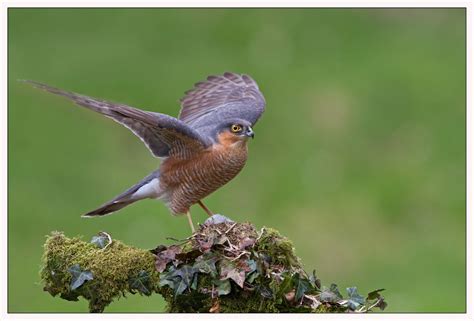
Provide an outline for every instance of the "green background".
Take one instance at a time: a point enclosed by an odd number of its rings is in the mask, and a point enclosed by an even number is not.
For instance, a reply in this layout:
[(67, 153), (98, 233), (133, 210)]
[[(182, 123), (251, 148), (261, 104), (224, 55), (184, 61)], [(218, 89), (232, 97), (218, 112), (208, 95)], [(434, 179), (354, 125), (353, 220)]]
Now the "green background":
[[(288, 9), (199, 9), (9, 9), (9, 216), (9, 273), (8, 308), (10, 312), (86, 312), (88, 302), (67, 302), (43, 293), (38, 274), (45, 235), (56, 229), (88, 239), (100, 230), (137, 247), (153, 248), (158, 244), (167, 244), (166, 237), (185, 238), (190, 232), (185, 217), (173, 217), (158, 201), (145, 200), (123, 210), (118, 214), (97, 219), (81, 219), (79, 215), (102, 204), (152, 171), (159, 163), (133, 134), (112, 121), (76, 106), (63, 99), (32, 88), (16, 79), (32, 79), (77, 92), (176, 116), (183, 92), (208, 75), (231, 71), (247, 73), (256, 79), (267, 100), (267, 111), (254, 129), (257, 137), (250, 143), (248, 164), (238, 177), (205, 200), (211, 209), (234, 219), (277, 228), (292, 240), (308, 272), (315, 268), (324, 285), (335, 281), (341, 288), (356, 285), (362, 294), (383, 286), (389, 312), (464, 312), (465, 308), (465, 13), (464, 9)], [(136, 295), (114, 302), (106, 312), (160, 312), (165, 308), (160, 296), (142, 297)], [(193, 206), (194, 222), (202, 222), (206, 216), (202, 210)]]

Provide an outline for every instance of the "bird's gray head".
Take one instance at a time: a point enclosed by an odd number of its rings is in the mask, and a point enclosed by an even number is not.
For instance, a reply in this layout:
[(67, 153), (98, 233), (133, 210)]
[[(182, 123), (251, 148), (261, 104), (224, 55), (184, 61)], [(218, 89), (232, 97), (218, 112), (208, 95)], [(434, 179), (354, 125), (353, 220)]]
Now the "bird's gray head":
[(241, 119), (230, 119), (221, 123), (216, 129), (215, 133), (218, 140), (220, 136), (224, 137), (233, 138), (237, 141), (237, 140), (241, 140), (245, 141), (249, 139), (254, 137), (254, 133), (252, 129), (251, 124), (249, 121)]

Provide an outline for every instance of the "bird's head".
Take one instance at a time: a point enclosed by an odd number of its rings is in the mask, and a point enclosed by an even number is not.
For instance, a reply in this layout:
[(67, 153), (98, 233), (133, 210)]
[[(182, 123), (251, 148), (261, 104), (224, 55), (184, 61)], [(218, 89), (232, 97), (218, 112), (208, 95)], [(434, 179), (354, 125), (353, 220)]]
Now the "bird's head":
[(221, 125), (217, 128), (217, 139), (222, 143), (226, 142), (229, 143), (246, 142), (250, 138), (254, 138), (254, 133), (251, 126), (251, 123), (245, 120), (241, 119), (233, 119), (226, 121)]

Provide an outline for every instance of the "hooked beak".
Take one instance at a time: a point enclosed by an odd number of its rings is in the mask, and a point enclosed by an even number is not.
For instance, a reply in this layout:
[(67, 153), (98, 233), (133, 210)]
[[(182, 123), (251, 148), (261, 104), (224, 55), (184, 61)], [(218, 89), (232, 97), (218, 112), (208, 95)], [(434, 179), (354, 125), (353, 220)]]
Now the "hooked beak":
[(248, 127), (248, 128), (245, 134), (247, 137), (251, 137), (253, 140), (254, 136), (254, 133), (251, 127)]

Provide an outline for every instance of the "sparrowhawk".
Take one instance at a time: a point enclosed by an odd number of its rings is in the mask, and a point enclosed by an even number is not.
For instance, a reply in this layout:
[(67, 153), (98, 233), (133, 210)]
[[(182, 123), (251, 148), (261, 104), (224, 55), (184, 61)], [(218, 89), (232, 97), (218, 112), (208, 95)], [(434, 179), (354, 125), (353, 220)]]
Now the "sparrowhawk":
[(101, 216), (115, 212), (132, 203), (147, 198), (162, 200), (174, 215), (186, 214), (193, 233), (194, 229), (190, 213), (190, 207), (198, 203), (210, 217), (214, 214), (201, 202), (204, 198), (234, 178), (243, 168), (247, 159), (247, 140), (254, 136), (253, 127), (265, 109), (265, 100), (255, 81), (249, 75), (227, 72), (222, 75), (210, 76), (204, 81), (196, 83), (192, 89), (186, 92), (181, 101), (181, 108), (178, 118), (159, 113), (141, 110), (123, 104), (113, 103), (66, 91), (33, 81), (25, 81), (35, 86), (54, 94), (63, 96), (82, 106), (102, 114), (125, 126), (141, 139), (155, 157), (163, 159), (159, 168), (125, 191), (100, 207), (85, 214), (85, 217)]

